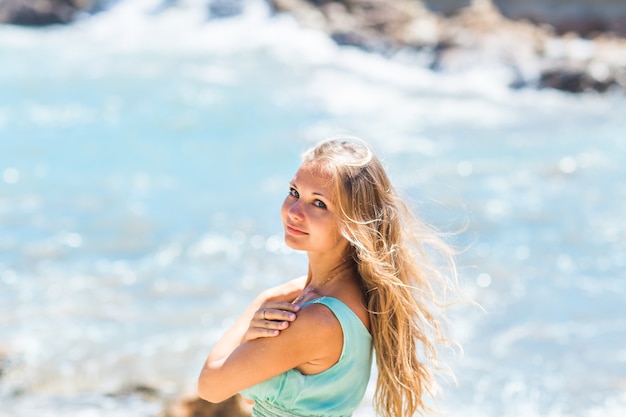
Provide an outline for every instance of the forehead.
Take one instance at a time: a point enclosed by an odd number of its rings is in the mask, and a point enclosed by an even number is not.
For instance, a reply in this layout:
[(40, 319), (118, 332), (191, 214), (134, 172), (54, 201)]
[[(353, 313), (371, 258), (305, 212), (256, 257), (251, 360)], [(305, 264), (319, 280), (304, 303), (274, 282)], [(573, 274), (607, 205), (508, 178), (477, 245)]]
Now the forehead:
[(319, 163), (305, 162), (299, 168), (297, 172), (296, 172), (292, 181), (297, 187), (310, 188), (312, 192), (319, 192), (327, 195), (331, 193), (333, 189), (333, 178), (329, 171), (323, 168)]

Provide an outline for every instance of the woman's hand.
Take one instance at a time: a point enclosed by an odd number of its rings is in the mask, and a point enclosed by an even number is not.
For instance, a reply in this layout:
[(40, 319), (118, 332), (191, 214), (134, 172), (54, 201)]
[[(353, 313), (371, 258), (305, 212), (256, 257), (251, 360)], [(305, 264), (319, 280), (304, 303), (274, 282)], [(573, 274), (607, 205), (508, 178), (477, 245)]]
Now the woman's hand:
[(248, 329), (243, 338), (243, 342), (264, 337), (274, 337), (279, 335), (282, 330), (288, 328), (290, 322), (293, 322), (297, 317), (296, 313), (301, 309), (299, 305), (284, 301), (270, 301), (262, 304), (259, 309), (254, 314)]
[(296, 313), (300, 310), (300, 306), (292, 302), (300, 295), (306, 284), (307, 277), (303, 276), (264, 291), (258, 298), (262, 303), (251, 319), (249, 326), (243, 338), (243, 342), (264, 337), (274, 337), (279, 335), (281, 331), (289, 327), (289, 323), (293, 321), (297, 318)]
[(226, 358), (239, 346), (244, 342), (260, 338), (277, 336), (283, 330), (289, 327), (289, 323), (295, 320), (295, 314), (301, 307), (291, 304), (302, 291), (306, 283), (306, 277), (300, 277), (265, 291), (258, 296), (239, 317), (214, 346), (207, 358), (207, 363), (215, 363)]

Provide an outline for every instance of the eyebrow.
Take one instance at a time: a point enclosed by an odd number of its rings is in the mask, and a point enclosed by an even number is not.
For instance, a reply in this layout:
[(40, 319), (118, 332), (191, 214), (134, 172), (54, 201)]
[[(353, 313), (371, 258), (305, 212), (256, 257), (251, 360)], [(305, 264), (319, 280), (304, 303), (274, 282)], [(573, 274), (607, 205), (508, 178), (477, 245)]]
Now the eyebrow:
[[(330, 201), (330, 198), (326, 196), (326, 195), (316, 191), (314, 191), (311, 195), (318, 196), (322, 197)], [(297, 189), (298, 188), (296, 184), (292, 181), (290, 181), (290, 186)]]

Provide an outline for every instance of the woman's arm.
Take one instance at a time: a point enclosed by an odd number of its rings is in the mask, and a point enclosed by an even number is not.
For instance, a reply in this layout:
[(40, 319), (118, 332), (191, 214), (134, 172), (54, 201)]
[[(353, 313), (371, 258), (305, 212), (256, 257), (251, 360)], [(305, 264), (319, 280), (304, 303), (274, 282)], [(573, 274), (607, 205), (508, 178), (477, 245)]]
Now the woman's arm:
[(319, 367), (320, 371), (329, 367), (338, 360), (343, 344), (343, 335), (341, 326), (331, 311), (321, 304), (313, 304), (305, 307), (298, 313), (298, 318), (293, 322), (276, 337), (262, 337), (246, 341), (224, 356), (211, 353), (207, 359), (200, 375), (198, 383), (198, 392), (201, 397), (212, 402), (219, 402), (244, 389), (292, 369), (305, 365)]
[(290, 303), (301, 293), (307, 277), (301, 277), (264, 291), (257, 297), (215, 345), (209, 355), (208, 360), (216, 360), (224, 357), (231, 353), (237, 346), (246, 341), (261, 337), (270, 337), (277, 336), (280, 331), (288, 327), (290, 321), (296, 320), (295, 312), (299, 311), (299, 306)]

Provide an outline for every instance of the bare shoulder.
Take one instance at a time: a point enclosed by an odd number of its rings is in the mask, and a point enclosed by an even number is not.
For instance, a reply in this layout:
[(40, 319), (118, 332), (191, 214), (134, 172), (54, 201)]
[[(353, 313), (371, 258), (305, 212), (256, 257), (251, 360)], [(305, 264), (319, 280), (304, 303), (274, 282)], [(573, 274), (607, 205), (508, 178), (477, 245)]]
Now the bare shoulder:
[(298, 314), (298, 318), (289, 327), (300, 327), (304, 330), (307, 329), (313, 332), (334, 332), (338, 330), (341, 331), (341, 324), (330, 308), (323, 304), (319, 303), (313, 303), (303, 306)]
[(292, 346), (295, 351), (303, 350), (299, 356), (307, 359), (299, 364), (296, 368), (303, 374), (316, 374), (329, 368), (339, 360), (343, 346), (343, 329), (338, 319), (330, 309), (323, 304), (313, 303), (304, 306), (295, 321), (291, 323), (288, 329), (284, 330), (285, 336), (293, 341)]

